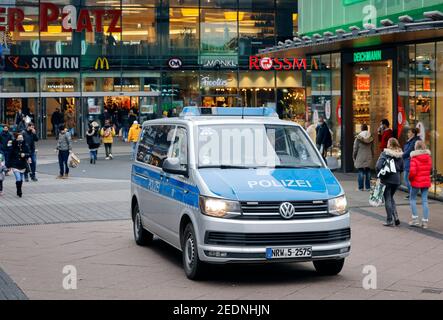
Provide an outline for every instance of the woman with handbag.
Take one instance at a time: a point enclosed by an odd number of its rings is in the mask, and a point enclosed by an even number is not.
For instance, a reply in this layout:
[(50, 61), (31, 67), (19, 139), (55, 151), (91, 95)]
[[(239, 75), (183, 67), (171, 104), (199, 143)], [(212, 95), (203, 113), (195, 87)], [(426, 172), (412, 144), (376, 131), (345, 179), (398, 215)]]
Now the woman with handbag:
[(90, 153), (90, 164), (96, 164), (98, 149), (100, 146), (101, 141), (100, 140), (99, 130), (99, 126), (97, 122), (93, 121), (95, 122), (93, 122), (89, 124), (89, 128), (86, 133), (86, 138), (88, 146)]
[(30, 156), (30, 152), (28, 147), (25, 142), (22, 134), (17, 134), (15, 139), (12, 144), (12, 148), (10, 156), (10, 166), (13, 172), (16, 179), (17, 196), (22, 197), (22, 188), (25, 172), (30, 170), (28, 159)]
[(386, 186), (384, 192), (385, 207), (387, 215), (387, 221), (382, 225), (392, 227), (395, 225), (398, 226), (400, 223), (398, 216), (394, 195), (401, 183), (401, 174), (404, 170), (403, 152), (397, 139), (391, 137), (388, 141), (387, 146), (381, 154), (377, 162), (376, 167), (377, 175), (380, 179), (382, 184)]

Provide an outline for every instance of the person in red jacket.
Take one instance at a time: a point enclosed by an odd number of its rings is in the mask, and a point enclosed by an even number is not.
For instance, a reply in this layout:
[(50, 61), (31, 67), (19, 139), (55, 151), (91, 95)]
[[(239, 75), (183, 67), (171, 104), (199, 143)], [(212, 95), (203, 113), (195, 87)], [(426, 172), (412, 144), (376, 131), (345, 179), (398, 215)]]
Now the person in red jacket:
[(410, 226), (420, 226), (417, 211), (417, 206), (416, 201), (419, 190), (421, 193), (423, 210), (422, 227), (426, 229), (428, 226), (429, 218), (428, 195), (428, 189), (430, 188), (431, 184), (432, 159), (430, 150), (427, 149), (426, 144), (422, 141), (417, 141), (415, 144), (415, 151), (411, 152), (409, 179), (411, 186), (410, 202), (412, 213), (412, 219), (409, 223)]
[(379, 148), (380, 152), (383, 152), (386, 147), (387, 149), (388, 140), (393, 137), (393, 133), (392, 129), (389, 128), (390, 124), (388, 119), (383, 119), (380, 124), (380, 128), (378, 130), (378, 134), (380, 145), (379, 143)]

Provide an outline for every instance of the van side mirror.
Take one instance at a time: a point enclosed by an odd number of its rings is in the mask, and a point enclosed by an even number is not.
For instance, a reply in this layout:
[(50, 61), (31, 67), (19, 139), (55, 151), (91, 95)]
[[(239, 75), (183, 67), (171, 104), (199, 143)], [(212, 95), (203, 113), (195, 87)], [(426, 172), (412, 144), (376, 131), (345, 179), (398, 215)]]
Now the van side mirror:
[(188, 170), (182, 167), (180, 164), (179, 158), (166, 158), (163, 163), (163, 164), (162, 168), (164, 172), (174, 174), (182, 175), (187, 176), (188, 172)]

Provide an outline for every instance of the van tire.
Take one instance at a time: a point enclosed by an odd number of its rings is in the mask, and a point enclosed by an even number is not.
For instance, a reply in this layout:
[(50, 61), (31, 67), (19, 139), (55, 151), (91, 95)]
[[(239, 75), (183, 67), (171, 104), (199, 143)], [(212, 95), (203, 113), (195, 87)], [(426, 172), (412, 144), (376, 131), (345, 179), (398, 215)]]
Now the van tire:
[(181, 245), (182, 249), (182, 257), (183, 267), (186, 275), (188, 279), (193, 280), (198, 280), (203, 278), (206, 272), (207, 265), (199, 259), (198, 252), (198, 248), (197, 241), (194, 228), (192, 223), (188, 223), (184, 229), (182, 237), (182, 241)]
[(336, 275), (340, 273), (343, 267), (345, 259), (343, 258), (344, 259), (324, 260), (314, 261), (313, 263), (316, 270), (320, 275), (329, 276), (331, 276)]
[(137, 245), (141, 246), (145, 246), (149, 244), (153, 241), (153, 234), (144, 229), (143, 225), (142, 224), (141, 216), (138, 204), (137, 202), (133, 207), (133, 226), (134, 238)]

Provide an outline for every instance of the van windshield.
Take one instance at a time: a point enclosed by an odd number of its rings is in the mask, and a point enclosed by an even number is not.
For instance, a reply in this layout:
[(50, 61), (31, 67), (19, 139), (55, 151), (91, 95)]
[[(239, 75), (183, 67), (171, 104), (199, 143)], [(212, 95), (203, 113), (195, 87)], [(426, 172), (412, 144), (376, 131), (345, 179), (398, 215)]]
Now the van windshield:
[(197, 156), (199, 168), (237, 168), (241, 169), (256, 168), (319, 168), (324, 166), (312, 143), (308, 140), (307, 136), (300, 127), (288, 125), (248, 124), (222, 125), (198, 126)]

